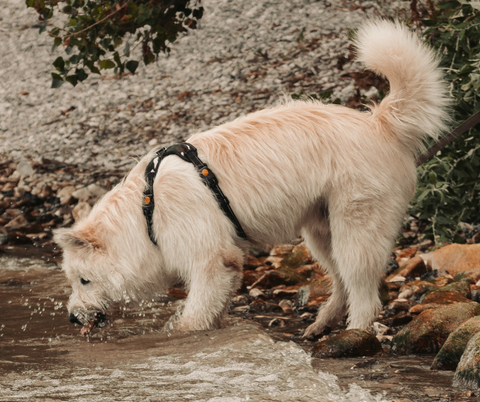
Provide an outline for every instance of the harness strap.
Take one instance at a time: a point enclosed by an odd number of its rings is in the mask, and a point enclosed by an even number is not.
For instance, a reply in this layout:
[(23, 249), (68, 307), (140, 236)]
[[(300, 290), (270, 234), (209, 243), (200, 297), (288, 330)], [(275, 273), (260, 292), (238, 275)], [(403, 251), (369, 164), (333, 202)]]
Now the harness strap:
[(162, 148), (156, 152), (156, 156), (151, 160), (147, 166), (145, 174), (146, 185), (144, 192), (143, 212), (146, 219), (149, 238), (156, 246), (156, 242), (153, 230), (153, 220), (154, 202), (153, 183), (161, 161), (167, 156), (172, 155), (176, 155), (185, 161), (193, 164), (196, 168), (205, 185), (211, 190), (217, 202), (224, 213), (234, 225), (237, 235), (244, 239), (248, 239), (242, 227), (230, 206), (229, 200), (223, 193), (218, 184), (218, 181), (215, 175), (209, 168), (198, 156), (196, 148), (192, 145), (188, 143), (179, 143), (166, 148)]

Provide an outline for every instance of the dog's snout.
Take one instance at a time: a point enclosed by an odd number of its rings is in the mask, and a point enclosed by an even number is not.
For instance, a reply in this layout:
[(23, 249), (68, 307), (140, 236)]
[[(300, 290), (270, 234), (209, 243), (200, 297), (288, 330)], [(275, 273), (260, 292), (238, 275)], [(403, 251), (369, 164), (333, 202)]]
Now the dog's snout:
[(72, 313), (70, 313), (69, 317), (69, 321), (74, 324), (80, 324), (81, 326), (81, 322), (78, 319), (76, 315)]

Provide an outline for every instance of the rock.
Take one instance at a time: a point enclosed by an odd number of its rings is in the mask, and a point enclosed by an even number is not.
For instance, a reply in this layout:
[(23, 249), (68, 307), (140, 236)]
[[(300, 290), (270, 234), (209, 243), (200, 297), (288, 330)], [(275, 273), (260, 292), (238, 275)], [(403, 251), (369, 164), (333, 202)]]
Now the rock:
[(391, 274), (399, 269), (399, 266), (396, 260), (392, 258), (390, 258), (387, 263), (387, 265), (385, 269), (385, 275), (389, 276)]
[(458, 292), (444, 291), (434, 291), (425, 296), (421, 302), (423, 304), (437, 304), (441, 305), (459, 303), (475, 303), (468, 299), (462, 294)]
[(404, 282), (406, 278), (402, 276), (396, 275), (391, 278), (387, 278), (387, 282)]
[(399, 294), (398, 297), (400, 298), (403, 293), (403, 298), (408, 298), (412, 297), (416, 299), (420, 298), (424, 294), (429, 291), (436, 289), (437, 287), (436, 283), (433, 283), (422, 280), (416, 280), (404, 284), (399, 290)]
[(406, 278), (412, 278), (419, 277), (424, 274), (428, 272), (428, 269), (424, 261), (420, 256), (416, 256), (409, 260), (406, 265), (398, 274), (398, 276), (402, 276)]
[(91, 207), (87, 202), (79, 202), (75, 207), (72, 212), (72, 215), (75, 222), (77, 222), (87, 217), (90, 212), (92, 208)]
[(421, 298), (420, 302), (431, 303), (435, 303), (441, 301), (441, 297), (435, 295), (435, 293), (444, 293), (449, 294), (455, 293), (460, 294), (469, 299), (471, 295), (470, 287), (471, 281), (468, 279), (449, 284), (438, 288), (431, 291), (425, 294), (425, 296)]
[(404, 266), (412, 257), (414, 257), (418, 250), (415, 248), (406, 248), (398, 251), (397, 252), (396, 260), (400, 267)]
[(282, 298), (289, 297), (295, 297), (298, 293), (300, 285), (294, 285), (296, 286), (291, 286), (273, 290), (273, 295), (276, 297), (284, 297)]
[(290, 300), (284, 299), (277, 304), (281, 307), (281, 308), (285, 314), (289, 314), (293, 313), (293, 304)]
[(265, 274), (264, 273), (255, 271), (248, 270), (243, 272), (243, 282), (245, 286), (250, 286), (254, 283), (261, 277)]
[(25, 228), (29, 223), (24, 216), (25, 215), (19, 215), (14, 218), (4, 225), (5, 228), (9, 230), (17, 230)]
[(374, 333), (377, 337), (380, 336), (386, 335), (391, 333), (391, 328), (383, 324), (378, 322), (374, 322), (373, 325), (373, 331)]
[(424, 311), (417, 317), (400, 331), (393, 339), (393, 350), (401, 354), (418, 353), (434, 353), (438, 352), (450, 334), (464, 322), (471, 318), (480, 314), (480, 304), (471, 303), (457, 303), (434, 309)]
[(398, 314), (399, 312), (404, 311), (409, 311), (409, 310), (412, 306), (413, 302), (409, 301), (405, 299), (396, 299), (391, 302), (385, 307), (384, 312), (384, 316), (386, 317), (390, 317)]
[(476, 316), (466, 321), (458, 327), (455, 331), (451, 333), (433, 361), (432, 369), (445, 370), (455, 370), (460, 360), (468, 342), (473, 335), (480, 332), (480, 316)]
[(291, 252), (295, 246), (291, 244), (286, 244), (282, 245), (277, 245), (273, 247), (270, 253), (271, 256), (284, 256), (291, 253)]
[(456, 387), (478, 391), (480, 390), (480, 332), (472, 336), (468, 342), (464, 352), (456, 369), (453, 382), (453, 386)]
[(461, 244), (452, 244), (434, 251), (431, 253), (421, 255), (430, 270), (446, 270), (453, 275), (463, 272), (472, 270), (476, 268), (480, 268), (480, 244), (463, 245)]
[(267, 289), (277, 286), (281, 284), (286, 284), (290, 282), (283, 273), (276, 271), (267, 271), (255, 282), (251, 286), (252, 289), (256, 287)]
[(252, 312), (256, 313), (263, 312), (279, 312), (283, 311), (281, 307), (276, 304), (272, 303), (266, 302), (260, 299), (255, 299), (249, 306), (249, 311)]
[(19, 176), (32, 176), (34, 173), (31, 163), (26, 160), (21, 160), (18, 164), (16, 170)]
[(257, 288), (250, 289), (249, 296), (255, 298), (261, 297), (265, 297), (265, 296), (264, 292)]
[(332, 357), (347, 357), (370, 356), (377, 354), (383, 350), (380, 343), (375, 335), (365, 330), (359, 329), (350, 329), (333, 336), (326, 340), (320, 342), (315, 345), (312, 352), (312, 356), (317, 358)]

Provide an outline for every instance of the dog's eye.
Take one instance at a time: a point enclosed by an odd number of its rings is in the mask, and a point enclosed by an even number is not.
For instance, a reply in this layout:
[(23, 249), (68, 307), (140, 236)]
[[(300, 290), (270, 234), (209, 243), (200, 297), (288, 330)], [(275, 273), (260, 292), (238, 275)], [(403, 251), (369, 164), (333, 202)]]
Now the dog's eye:
[(84, 285), (86, 285), (90, 283), (90, 281), (88, 280), (86, 280), (82, 278), (80, 278), (81, 283)]

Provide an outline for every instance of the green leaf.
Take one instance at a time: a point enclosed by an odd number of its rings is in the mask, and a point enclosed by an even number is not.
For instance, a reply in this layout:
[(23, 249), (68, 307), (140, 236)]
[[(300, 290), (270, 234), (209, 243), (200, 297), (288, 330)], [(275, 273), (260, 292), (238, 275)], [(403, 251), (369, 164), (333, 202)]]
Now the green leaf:
[(64, 82), (63, 78), (59, 75), (55, 73), (53, 73), (51, 74), (52, 78), (51, 88), (59, 88)]
[(64, 59), (60, 56), (58, 57), (57, 57), (53, 63), (52, 63), (55, 68), (60, 72), (64, 72), (65, 68), (65, 63)]
[(111, 69), (115, 67), (115, 63), (113, 61), (106, 59), (108, 60), (104, 60), (100, 61), (100, 69)]
[(70, 83), (74, 86), (76, 86), (78, 82), (78, 77), (75, 75), (70, 75), (66, 77), (65, 80)]
[(139, 62), (134, 60), (129, 60), (125, 65), (126, 68), (130, 73), (135, 74), (135, 72), (139, 64)]

